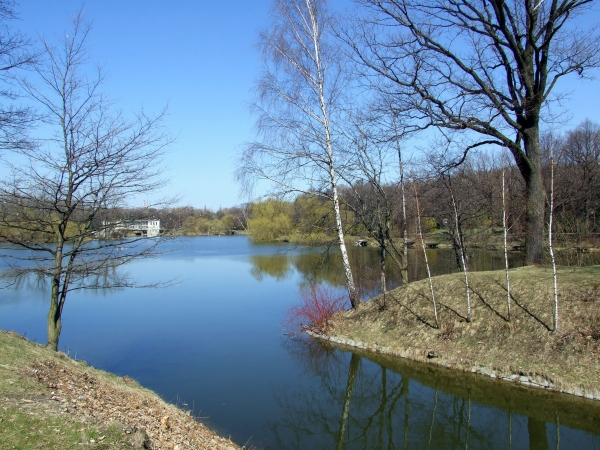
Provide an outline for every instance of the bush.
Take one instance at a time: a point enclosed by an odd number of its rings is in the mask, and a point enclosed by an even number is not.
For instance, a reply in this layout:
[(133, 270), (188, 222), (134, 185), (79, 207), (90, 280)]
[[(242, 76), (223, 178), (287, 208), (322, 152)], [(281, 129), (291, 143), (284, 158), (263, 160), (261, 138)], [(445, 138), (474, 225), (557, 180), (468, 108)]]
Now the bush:
[(337, 312), (344, 310), (347, 303), (347, 294), (341, 294), (328, 286), (316, 285), (312, 285), (308, 288), (301, 289), (300, 294), (300, 304), (292, 306), (286, 313), (286, 318), (284, 325), (290, 335), (296, 335), (306, 328), (322, 334), (326, 334), (331, 317)]

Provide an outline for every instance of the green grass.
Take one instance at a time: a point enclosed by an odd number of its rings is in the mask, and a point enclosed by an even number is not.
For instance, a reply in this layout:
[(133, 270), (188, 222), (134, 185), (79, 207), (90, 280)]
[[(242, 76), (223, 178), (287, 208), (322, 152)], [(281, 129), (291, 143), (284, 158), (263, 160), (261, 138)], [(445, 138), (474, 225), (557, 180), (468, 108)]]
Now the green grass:
[[(66, 414), (61, 413), (56, 402), (49, 400), (47, 394), (48, 388), (37, 380), (32, 371), (32, 367), (37, 360), (52, 360), (62, 364), (72, 365), (83, 370), (93, 370), (81, 362), (73, 361), (61, 353), (50, 351), (42, 346), (31, 342), (13, 333), (0, 332), (0, 449), (57, 449), (80, 448), (84, 445), (100, 449), (125, 448), (142, 448), (129, 445), (126, 434), (116, 424), (94, 423), (83, 423)], [(105, 377), (117, 379), (117, 377), (104, 373)]]
[(21, 405), (20, 407), (5, 408), (2, 413), (0, 424), (0, 449), (55, 449), (59, 450), (73, 448), (81, 448), (82, 445), (89, 446), (99, 449), (121, 448), (123, 432), (117, 426), (85, 425), (71, 421), (63, 417), (41, 414), (37, 411), (29, 411)]

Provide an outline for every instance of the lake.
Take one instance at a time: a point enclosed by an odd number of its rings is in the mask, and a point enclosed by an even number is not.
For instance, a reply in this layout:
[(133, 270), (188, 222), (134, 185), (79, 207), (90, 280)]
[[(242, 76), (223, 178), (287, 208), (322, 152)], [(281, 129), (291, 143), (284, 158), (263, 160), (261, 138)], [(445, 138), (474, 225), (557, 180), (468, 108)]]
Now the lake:
[[(164, 398), (187, 409), (224, 436), (230, 436), (237, 444), (267, 449), (425, 449), (559, 449), (600, 449), (600, 406), (588, 400), (521, 387), (482, 377), (333, 347), (286, 336), (283, 324), (288, 309), (298, 301), (300, 288), (318, 281), (343, 291), (343, 274), (336, 256), (326, 257), (317, 249), (294, 248), (288, 245), (255, 245), (244, 236), (179, 238), (165, 243), (166, 252), (155, 259), (139, 261), (121, 268), (122, 274), (136, 278), (140, 285), (157, 281), (176, 280), (172, 286), (162, 289), (138, 289), (70, 292), (64, 311), (60, 349), (91, 365), (121, 375), (129, 375)], [(15, 331), (36, 342), (45, 343), (48, 285), (31, 279), (14, 289), (4, 289), (0, 301), (0, 329)], [(350, 255), (364, 297), (378, 293), (378, 255), (375, 249), (351, 247)], [(471, 268), (498, 269), (504, 268), (503, 252), (474, 252)], [(454, 271), (452, 251), (430, 250), (428, 254), (435, 273)], [(415, 251), (411, 251), (410, 280), (422, 278), (426, 270)], [(388, 263), (390, 287), (398, 285), (398, 271)], [(522, 265), (522, 253), (510, 253), (511, 265)]]

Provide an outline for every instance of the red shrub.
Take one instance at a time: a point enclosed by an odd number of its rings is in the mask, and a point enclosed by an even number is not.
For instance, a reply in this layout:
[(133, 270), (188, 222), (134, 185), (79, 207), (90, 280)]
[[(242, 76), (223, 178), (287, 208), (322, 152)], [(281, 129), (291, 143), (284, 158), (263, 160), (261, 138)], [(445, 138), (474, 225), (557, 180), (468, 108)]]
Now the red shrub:
[(337, 292), (328, 286), (317, 285), (313, 285), (308, 288), (301, 289), (300, 294), (300, 304), (292, 306), (286, 313), (287, 317), (284, 324), (290, 334), (299, 334), (303, 328), (308, 328), (316, 332), (322, 333), (326, 333), (330, 319), (334, 313), (343, 310), (347, 300), (347, 295)]

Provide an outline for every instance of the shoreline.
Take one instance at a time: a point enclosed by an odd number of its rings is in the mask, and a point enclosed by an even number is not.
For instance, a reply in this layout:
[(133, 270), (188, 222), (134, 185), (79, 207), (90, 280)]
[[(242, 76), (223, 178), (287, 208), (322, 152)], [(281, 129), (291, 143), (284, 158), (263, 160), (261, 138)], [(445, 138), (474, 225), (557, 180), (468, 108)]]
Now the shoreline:
[(335, 344), (366, 351), (375, 354), (404, 359), (414, 362), (426, 364), (431, 364), (441, 367), (454, 370), (457, 372), (463, 372), (481, 375), (494, 379), (533, 388), (541, 389), (548, 391), (572, 395), (590, 400), (600, 400), (600, 390), (592, 392), (584, 392), (580, 389), (556, 388), (553, 382), (543, 379), (530, 377), (521, 373), (500, 373), (496, 370), (488, 370), (486, 365), (473, 365), (470, 370), (466, 367), (458, 367), (454, 364), (438, 358), (426, 358), (417, 357), (416, 352), (411, 352), (407, 350), (398, 352), (392, 351), (387, 347), (374, 344), (370, 345), (363, 342), (346, 339), (342, 337), (324, 335), (308, 330), (304, 330), (305, 333), (313, 338)]
[(440, 317), (439, 328), (434, 325), (428, 280), (421, 280), (361, 303), (358, 309), (334, 314), (325, 333), (304, 330), (313, 338), (370, 352), (480, 375), (519, 385), (580, 397), (595, 401), (600, 400), (600, 266), (580, 267), (561, 267), (559, 271), (559, 283), (561, 322), (558, 333), (552, 333), (547, 324), (552, 324), (551, 303), (551, 272), (547, 268), (528, 266), (510, 270), (513, 317), (507, 320), (506, 313), (507, 292), (501, 283), (506, 271), (473, 272), (469, 274), (474, 318), (468, 323), (463, 314), (465, 292), (464, 275), (460, 273), (433, 277)]
[(429, 395), (433, 396), (436, 391), (460, 399), (464, 402), (475, 402), (494, 409), (548, 423), (559, 423), (570, 428), (582, 430), (594, 434), (598, 434), (598, 423), (600, 423), (600, 403), (594, 400), (546, 389), (535, 388), (517, 383), (509, 383), (488, 377), (484, 377), (468, 372), (464, 372), (435, 364), (426, 364), (410, 359), (371, 351), (336, 343), (335, 344), (324, 341), (320, 345), (337, 348), (343, 351), (351, 351), (361, 359), (381, 366), (383, 370), (390, 370), (401, 376), (409, 385), (420, 384), (419, 390), (424, 388), (430, 390)]

